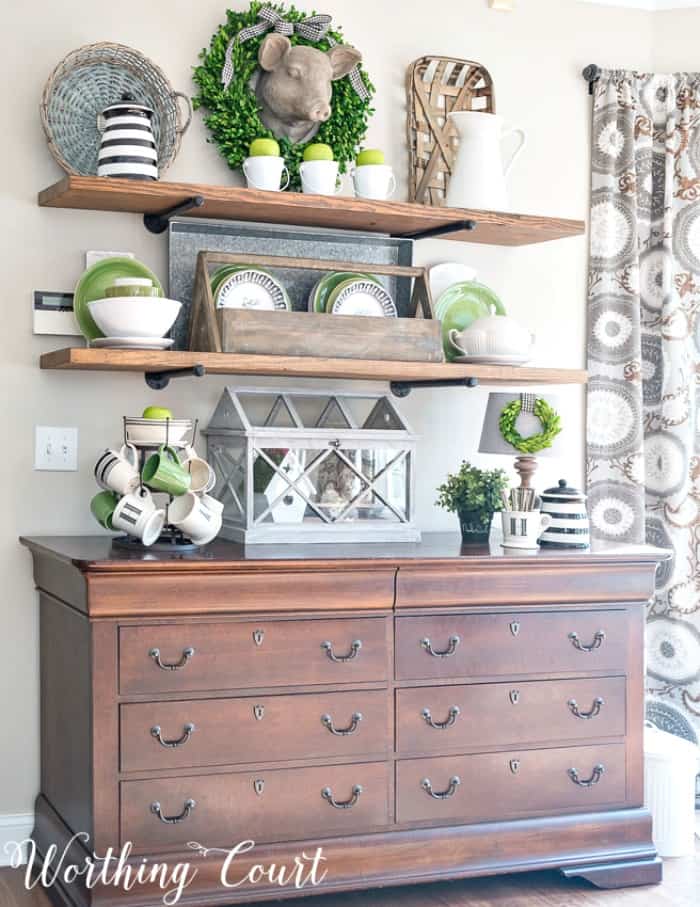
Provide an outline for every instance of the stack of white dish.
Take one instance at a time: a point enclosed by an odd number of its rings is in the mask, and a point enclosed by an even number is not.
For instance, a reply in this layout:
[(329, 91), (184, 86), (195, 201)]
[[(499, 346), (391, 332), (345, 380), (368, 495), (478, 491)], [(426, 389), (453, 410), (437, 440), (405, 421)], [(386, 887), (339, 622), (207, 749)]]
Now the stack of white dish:
[(92, 347), (105, 348), (168, 349), (175, 341), (165, 337), (177, 318), (182, 304), (175, 300), (164, 298), (160, 289), (149, 278), (123, 277), (115, 279), (113, 284), (105, 289), (105, 297), (88, 303), (88, 309), (93, 320), (105, 336), (91, 340)]

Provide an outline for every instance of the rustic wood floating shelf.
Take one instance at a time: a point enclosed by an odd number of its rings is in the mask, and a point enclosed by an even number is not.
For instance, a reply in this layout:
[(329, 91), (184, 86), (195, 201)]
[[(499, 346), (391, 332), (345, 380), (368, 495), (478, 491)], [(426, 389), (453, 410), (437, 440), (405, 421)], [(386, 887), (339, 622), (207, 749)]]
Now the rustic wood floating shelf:
[(533, 244), (583, 234), (584, 221), (530, 215), (435, 207), (420, 204), (389, 201), (373, 201), (342, 196), (326, 197), (287, 192), (267, 192), (236, 187), (156, 181), (148, 182), (69, 175), (38, 194), (39, 206), (142, 214), (151, 232), (163, 232), (169, 217), (186, 211), (189, 216), (372, 232), (413, 239), (437, 236), (452, 240), (506, 246)]
[(153, 373), (174, 377), (178, 373), (205, 374), (221, 374), (296, 378), (305, 377), (331, 379), (389, 381), (402, 390), (423, 386), (473, 386), (477, 383), (482, 385), (585, 384), (588, 376), (585, 370), (442, 363), (401, 362), (303, 357), (287, 357), (225, 353), (208, 353), (181, 351), (109, 350), (82, 348), (66, 348), (42, 354), (40, 361), (41, 369), (142, 372), (153, 380)]

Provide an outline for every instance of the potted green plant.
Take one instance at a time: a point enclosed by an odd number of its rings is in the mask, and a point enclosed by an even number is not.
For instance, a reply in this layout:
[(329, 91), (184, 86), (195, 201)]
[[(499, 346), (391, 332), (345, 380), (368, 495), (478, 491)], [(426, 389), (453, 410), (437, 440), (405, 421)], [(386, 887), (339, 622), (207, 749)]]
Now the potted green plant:
[(463, 541), (482, 542), (487, 541), (494, 512), (502, 508), (502, 495), (508, 484), (506, 473), (503, 469), (482, 470), (463, 460), (458, 473), (448, 474), (446, 481), (438, 487), (438, 497), (437, 504), (447, 510), (458, 514)]

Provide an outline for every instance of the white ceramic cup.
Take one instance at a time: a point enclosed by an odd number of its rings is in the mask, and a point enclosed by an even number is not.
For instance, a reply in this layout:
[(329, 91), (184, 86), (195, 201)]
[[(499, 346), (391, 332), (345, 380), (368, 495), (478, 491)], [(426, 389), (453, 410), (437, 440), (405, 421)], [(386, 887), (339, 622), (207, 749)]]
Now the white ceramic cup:
[(146, 489), (139, 488), (134, 492), (124, 495), (117, 504), (112, 519), (112, 525), (114, 529), (121, 529), (129, 535), (139, 538), (145, 546), (151, 546), (159, 537), (165, 523), (166, 514), (164, 510), (157, 508), (151, 493)]
[(134, 445), (127, 442), (119, 451), (107, 449), (101, 454), (94, 468), (94, 475), (99, 486), (106, 490), (111, 490), (121, 495), (125, 495), (134, 491), (139, 484), (139, 460), (138, 453)]
[(356, 196), (376, 200), (385, 200), (393, 196), (396, 189), (396, 180), (391, 166), (384, 164), (368, 164), (356, 166), (352, 174), (354, 187)]
[(168, 521), (179, 529), (188, 538), (197, 545), (205, 545), (212, 541), (218, 534), (221, 528), (223, 505), (219, 502), (207, 495), (200, 496), (191, 491), (174, 499), (170, 504), (168, 510)]
[(538, 545), (538, 540), (544, 531), (551, 523), (551, 516), (538, 510), (531, 511), (501, 511), (503, 535), (502, 547), (511, 548), (537, 549)]
[(305, 161), (300, 164), (299, 170), (303, 192), (309, 194), (325, 195), (329, 196), (338, 194), (342, 189), (339, 179), (338, 168), (338, 161), (318, 160), (316, 161)]
[[(255, 156), (246, 158), (243, 163), (242, 168), (249, 188), (270, 191), (281, 191), (287, 188), (290, 180), (289, 173), (282, 157), (270, 156)], [(287, 174), (284, 186), (280, 185), (283, 173)]]
[(190, 490), (197, 493), (205, 493), (212, 490), (216, 483), (216, 476), (214, 471), (207, 461), (199, 457), (193, 447), (186, 448), (186, 457), (182, 464), (185, 469), (190, 472), (191, 478)]

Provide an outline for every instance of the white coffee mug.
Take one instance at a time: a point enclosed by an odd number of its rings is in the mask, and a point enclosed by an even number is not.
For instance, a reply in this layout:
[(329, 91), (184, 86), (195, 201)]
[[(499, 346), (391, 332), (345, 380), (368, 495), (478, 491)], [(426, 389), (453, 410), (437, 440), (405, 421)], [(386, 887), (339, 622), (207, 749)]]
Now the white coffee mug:
[(106, 490), (111, 490), (121, 495), (125, 495), (134, 491), (139, 484), (139, 458), (138, 453), (134, 445), (126, 442), (118, 452), (107, 448), (100, 456), (94, 468), (94, 475), (99, 486)]
[(139, 538), (145, 546), (151, 546), (159, 537), (165, 523), (166, 514), (164, 510), (157, 508), (151, 493), (146, 488), (140, 488), (135, 491), (122, 497), (115, 508), (112, 518), (113, 529), (121, 529), (129, 535)]
[(212, 541), (218, 534), (222, 525), (222, 518), (223, 504), (207, 495), (200, 496), (191, 491), (174, 499), (168, 507), (168, 521), (179, 529), (188, 538), (197, 545), (205, 545)]
[[(242, 167), (249, 188), (270, 191), (283, 191), (289, 185), (290, 177), (282, 157), (270, 156), (256, 156), (245, 158)], [(280, 187), (283, 171), (286, 175), (286, 183)]]
[(538, 545), (538, 540), (544, 531), (551, 523), (551, 516), (538, 510), (531, 511), (501, 511), (503, 535), (502, 547), (511, 548), (536, 549)]
[(384, 164), (368, 164), (356, 166), (353, 172), (353, 181), (356, 196), (376, 200), (385, 200), (393, 196), (396, 189), (396, 180), (391, 166)]
[(303, 192), (309, 194), (325, 195), (329, 196), (338, 194), (342, 189), (339, 179), (338, 170), (338, 162), (326, 160), (318, 160), (314, 161), (305, 161), (300, 164), (299, 170)]
[(216, 483), (216, 476), (214, 471), (207, 461), (199, 457), (194, 449), (189, 447), (186, 452), (186, 458), (182, 464), (191, 476), (191, 481), (190, 490), (197, 493), (205, 493), (213, 489)]

